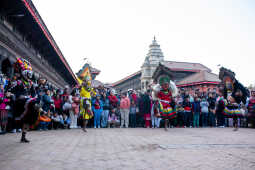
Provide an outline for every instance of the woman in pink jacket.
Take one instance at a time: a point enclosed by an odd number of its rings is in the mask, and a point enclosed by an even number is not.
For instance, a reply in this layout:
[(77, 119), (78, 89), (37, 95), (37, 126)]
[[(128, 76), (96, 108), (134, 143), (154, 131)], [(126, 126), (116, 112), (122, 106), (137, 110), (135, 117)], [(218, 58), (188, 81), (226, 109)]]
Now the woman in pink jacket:
[(9, 98), (8, 100), (4, 95), (4, 92), (2, 88), (1, 87), (0, 98), (0, 126), (2, 131), (1, 134), (5, 134), (6, 133), (6, 129), (8, 120), (8, 112), (6, 108), (7, 104), (6, 106), (6, 103), (9, 102)]

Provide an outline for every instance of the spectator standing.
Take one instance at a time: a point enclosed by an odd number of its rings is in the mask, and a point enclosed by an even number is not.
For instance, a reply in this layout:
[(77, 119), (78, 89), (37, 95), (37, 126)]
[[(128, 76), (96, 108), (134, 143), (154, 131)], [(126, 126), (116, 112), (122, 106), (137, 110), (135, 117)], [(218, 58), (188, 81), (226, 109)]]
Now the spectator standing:
[(137, 101), (138, 99), (138, 112), (136, 116), (137, 124), (136, 123), (137, 127), (144, 127), (144, 123), (145, 125), (144, 121), (143, 112), (142, 113), (143, 109), (144, 106), (143, 105), (142, 98), (143, 94), (141, 93), (139, 93), (138, 97)]
[(151, 100), (149, 95), (149, 91), (147, 91), (143, 96), (142, 94), (141, 100), (143, 108), (141, 111), (144, 117), (145, 123), (145, 127), (148, 128), (151, 126), (151, 105), (152, 107)]
[(131, 93), (131, 98), (134, 102), (137, 106), (138, 101), (137, 98), (137, 96), (134, 90), (132, 90)]
[(199, 127), (199, 118), (201, 114), (201, 110), (199, 98), (197, 97), (195, 97), (195, 100), (192, 106), (193, 114), (193, 127)]
[(251, 97), (249, 99), (247, 103), (248, 115), (248, 126), (249, 128), (249, 123), (251, 127), (254, 128), (255, 128), (255, 89), (252, 89), (251, 92)]
[(217, 126), (221, 128), (224, 128), (225, 126), (225, 118), (223, 114), (223, 113), (225, 106), (223, 94), (223, 89), (219, 89), (219, 95), (216, 101), (216, 110), (217, 122)]
[(67, 95), (64, 95), (62, 96), (63, 102), (64, 103), (62, 107), (63, 111), (63, 113), (68, 114), (66, 115), (70, 116), (70, 113), (69, 113), (72, 108), (72, 98)]
[(6, 108), (7, 104), (9, 101), (9, 99), (5, 97), (4, 92), (3, 85), (1, 85), (0, 100), (0, 125), (1, 131), (0, 131), (1, 133), (0, 134), (4, 134), (6, 133), (6, 129), (8, 121), (8, 112)]
[(128, 97), (124, 94), (122, 94), (120, 102), (120, 106), (121, 120), (121, 126), (123, 129), (125, 123), (125, 127), (128, 128), (129, 122), (129, 113), (130, 105), (130, 101), (129, 97)]
[(55, 107), (55, 112), (59, 114), (59, 115), (62, 114), (62, 109), (61, 108), (62, 102), (61, 98), (59, 94), (56, 94), (53, 98), (54, 103)]
[(155, 101), (152, 105), (151, 110), (151, 114), (152, 128), (159, 128), (160, 126), (160, 124), (161, 118), (156, 116), (154, 110), (156, 107), (154, 107)]
[(207, 127), (208, 123), (208, 116), (209, 108), (208, 110), (209, 104), (205, 97), (203, 97), (201, 103), (200, 102), (202, 117), (202, 127)]
[(136, 126), (136, 116), (137, 108), (134, 100), (131, 100), (130, 113), (130, 127), (135, 128)]
[(110, 107), (113, 108), (117, 108), (118, 104), (118, 98), (115, 96), (114, 91), (115, 90), (111, 90), (110, 93), (110, 95), (108, 97), (110, 103)]
[(191, 108), (192, 110), (192, 105), (190, 101), (188, 94), (187, 97), (186, 95), (183, 103), (184, 112), (185, 120), (185, 126), (183, 127), (189, 127), (191, 128), (192, 127), (191, 123), (192, 125), (192, 112)]
[(77, 128), (77, 122), (79, 111), (79, 105), (80, 101), (78, 95), (77, 97), (74, 90), (72, 93), (72, 97), (73, 98), (69, 99), (71, 103), (72, 107), (70, 110), (70, 119), (71, 123), (70, 124), (70, 128)]
[(208, 119), (209, 124), (211, 127), (215, 127), (216, 125), (215, 114), (216, 108), (215, 110), (216, 106), (216, 98), (214, 93), (214, 95), (211, 93), (209, 93), (208, 104), (209, 102), (209, 106), (208, 110), (209, 109), (208, 117), (209, 121)]
[(103, 104), (100, 98), (100, 96), (101, 95), (97, 94), (96, 97), (92, 102), (92, 110), (94, 113), (94, 128), (100, 128), (100, 120), (101, 114), (103, 110)]
[(110, 101), (109, 101), (108, 97), (104, 91), (102, 94), (103, 109), (101, 117), (101, 126), (104, 128), (108, 127), (107, 126), (109, 114), (110, 105)]
[(15, 128), (16, 123), (13, 112), (13, 109), (15, 98), (13, 94), (10, 94), (12, 93), (8, 91), (7, 90), (6, 97), (8, 100), (7, 104), (6, 102), (6, 107), (5, 107), (8, 113), (8, 120), (7, 127), (7, 131), (10, 130), (8, 131), (16, 132), (16, 126)]
[(42, 97), (42, 100), (43, 104), (42, 108), (45, 112), (50, 113), (50, 109), (51, 105), (53, 102), (53, 100), (51, 98), (51, 91), (47, 89), (46, 88), (45, 93)]
[(179, 94), (176, 99), (177, 107), (177, 116), (178, 124), (180, 127), (184, 127), (185, 125), (185, 117), (183, 116), (185, 116), (183, 105), (182, 107), (183, 101), (183, 99)]

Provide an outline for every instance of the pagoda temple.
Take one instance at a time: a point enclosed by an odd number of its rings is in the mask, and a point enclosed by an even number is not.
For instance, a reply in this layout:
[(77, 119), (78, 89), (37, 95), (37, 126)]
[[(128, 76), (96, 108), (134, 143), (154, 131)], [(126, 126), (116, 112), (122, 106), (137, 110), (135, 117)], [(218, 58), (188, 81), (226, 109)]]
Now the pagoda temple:
[(163, 74), (169, 75), (171, 79), (176, 83), (177, 87), (183, 90), (188, 91), (191, 93), (196, 92), (200, 92), (205, 93), (210, 91), (216, 92), (220, 81), (217, 74), (212, 73), (211, 69), (200, 63), (186, 62), (172, 61), (168, 61), (164, 60), (164, 56), (159, 44), (154, 36), (154, 38), (151, 45), (149, 45), (149, 51), (145, 58), (144, 62), (142, 65), (140, 70), (112, 84), (112, 87), (116, 89), (119, 92), (123, 92), (127, 91), (131, 89), (139, 91), (145, 91), (150, 88), (150, 84), (158, 82), (158, 77)]

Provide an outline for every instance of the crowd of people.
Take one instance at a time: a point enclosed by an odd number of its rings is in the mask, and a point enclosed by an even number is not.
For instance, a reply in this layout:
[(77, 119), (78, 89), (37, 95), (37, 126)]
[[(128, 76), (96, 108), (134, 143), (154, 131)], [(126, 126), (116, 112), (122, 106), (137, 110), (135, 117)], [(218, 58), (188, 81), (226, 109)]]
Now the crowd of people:
[(159, 78), (159, 83), (152, 86), (145, 92), (138, 92), (132, 89), (126, 92), (121, 92), (117, 93), (113, 88), (101, 86), (95, 87), (91, 87), (90, 79), (88, 75), (84, 77), (80, 77), (81, 84), (71, 87), (66, 86), (64, 89), (58, 89), (54, 87), (44, 79), (36, 79), (31, 67), (25, 59), (17, 58), (16, 69), (14, 76), (0, 74), (0, 134), (4, 134), (7, 132), (22, 132), (21, 142), (30, 142), (25, 138), (27, 130), (75, 129), (80, 128), (87, 132), (86, 127), (97, 128), (112, 128), (116, 127), (125, 128), (134, 128), (138, 127), (149, 128), (157, 128), (164, 127), (166, 131), (168, 127), (198, 128), (199, 127), (218, 127), (239, 126), (246, 127), (255, 126), (255, 91), (251, 90), (250, 92), (239, 83), (234, 77), (234, 73), (224, 68), (221, 69), (220, 74), (224, 86), (217, 91), (205, 93), (196, 92), (192, 94), (184, 90), (179, 91), (169, 77), (164, 75)]
[[(128, 128), (144, 127), (149, 128), (159, 128), (164, 126), (164, 120), (159, 117), (155, 116), (153, 108), (153, 101), (151, 95), (151, 89), (143, 93), (138, 93), (133, 90), (123, 93), (118, 94), (112, 89), (100, 86), (94, 89), (96, 95), (92, 95), (91, 103), (92, 103), (93, 118), (89, 120), (88, 127), (97, 128), (111, 128), (113, 127)], [(45, 81), (40, 81), (37, 83), (32, 83), (29, 92), (29, 96), (39, 98), (43, 111), (40, 115), (38, 121), (29, 129), (39, 130), (62, 129), (68, 129), (79, 128), (83, 126), (81, 117), (80, 116), (80, 100), (79, 87), (75, 87), (71, 88), (67, 87), (64, 90), (51, 88)], [(201, 127), (223, 127), (232, 126), (233, 122), (232, 119), (225, 118), (224, 116), (217, 111), (217, 100), (222, 94), (214, 92), (209, 92), (208, 94), (196, 93), (191, 95), (184, 91), (182, 91), (174, 98), (176, 105), (177, 116), (168, 122), (168, 127), (192, 127), (196, 128)], [(21, 132), (21, 127), (16, 120), (15, 109), (15, 100), (19, 95), (18, 83), (15, 77), (11, 80), (2, 75), (0, 84), (0, 107), (1, 117), (0, 121), (1, 129), (1, 134), (8, 132)], [(252, 94), (246, 105), (249, 108), (254, 109), (255, 92), (252, 92)], [(248, 118), (244, 117), (239, 119), (239, 126), (248, 127)]]

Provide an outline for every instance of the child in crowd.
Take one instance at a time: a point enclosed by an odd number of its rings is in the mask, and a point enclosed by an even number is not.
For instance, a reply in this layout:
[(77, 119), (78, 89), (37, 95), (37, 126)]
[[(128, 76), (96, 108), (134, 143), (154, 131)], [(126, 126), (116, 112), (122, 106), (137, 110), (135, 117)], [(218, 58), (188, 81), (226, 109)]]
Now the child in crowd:
[(61, 124), (64, 129), (70, 128), (70, 124), (71, 122), (69, 117), (65, 114), (64, 113), (61, 121)]
[(114, 108), (113, 109), (112, 107), (111, 112), (108, 119), (108, 128), (112, 127), (116, 127), (120, 125), (120, 122), (116, 114), (116, 112)]
[(61, 120), (63, 120), (62, 116), (57, 114), (56, 111), (51, 118), (52, 121), (51, 121), (53, 129), (58, 129), (59, 128), (61, 124)]
[(155, 107), (154, 105), (155, 103), (152, 104), (151, 113), (152, 127), (153, 128), (159, 128), (160, 126), (160, 124), (161, 118), (156, 116), (154, 111)]
[(102, 127), (100, 125), (100, 120), (101, 114), (103, 110), (103, 103), (102, 103), (100, 95), (96, 95), (96, 100), (95, 98), (92, 102), (92, 108), (94, 115), (94, 128), (98, 128)]
[(40, 114), (39, 121), (40, 121), (38, 126), (38, 130), (48, 130), (49, 124), (50, 126), (51, 118), (50, 120), (50, 115), (42, 114), (41, 116)]

